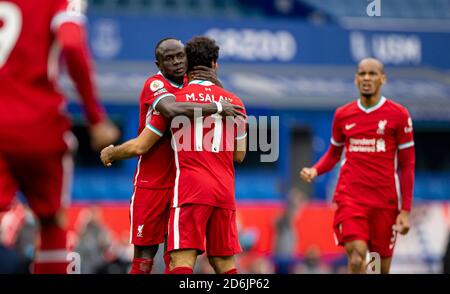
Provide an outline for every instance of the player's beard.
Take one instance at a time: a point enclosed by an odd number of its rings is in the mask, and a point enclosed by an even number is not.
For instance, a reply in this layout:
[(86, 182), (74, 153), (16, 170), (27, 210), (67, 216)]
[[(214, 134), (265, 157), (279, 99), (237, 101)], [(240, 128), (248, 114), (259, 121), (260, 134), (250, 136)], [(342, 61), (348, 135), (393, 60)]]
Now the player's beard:
[(368, 89), (369, 91), (364, 92), (364, 91), (361, 87), (360, 92), (361, 96), (362, 96), (368, 100), (371, 100), (372, 97), (376, 97), (378, 92), (377, 88), (375, 86), (371, 86), (372, 89)]
[(375, 96), (375, 93), (361, 93), (362, 96), (368, 100), (372, 100), (370, 99)]

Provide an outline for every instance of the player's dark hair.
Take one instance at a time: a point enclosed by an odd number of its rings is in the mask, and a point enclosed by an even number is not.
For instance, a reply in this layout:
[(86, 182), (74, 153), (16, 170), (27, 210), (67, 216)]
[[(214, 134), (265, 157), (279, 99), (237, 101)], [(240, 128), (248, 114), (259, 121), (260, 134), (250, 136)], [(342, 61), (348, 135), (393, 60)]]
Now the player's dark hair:
[(215, 40), (202, 36), (197, 36), (188, 41), (185, 47), (187, 57), (188, 61), (188, 67), (187, 72), (191, 71), (193, 67), (201, 65), (211, 68), (212, 66), (212, 62), (217, 62), (219, 55), (219, 46), (215, 44)]
[(179, 41), (179, 39), (171, 37), (168, 37), (164, 38), (158, 41), (158, 43), (156, 44), (154, 52), (156, 62), (157, 61), (159, 61), (158, 57), (159, 55), (159, 49), (162, 43), (168, 40), (174, 40)]

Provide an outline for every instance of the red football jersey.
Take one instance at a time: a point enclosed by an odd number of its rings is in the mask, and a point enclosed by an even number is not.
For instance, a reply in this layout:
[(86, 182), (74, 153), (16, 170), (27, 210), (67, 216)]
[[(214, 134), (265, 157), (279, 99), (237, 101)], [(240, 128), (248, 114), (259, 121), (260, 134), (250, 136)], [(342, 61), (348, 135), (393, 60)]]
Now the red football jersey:
[(80, 23), (85, 21), (85, 17), (80, 13), (73, 11), (73, 5), (68, 4), (68, 0), (42, 0), (38, 1), (20, 0), (0, 1), (0, 106), (0, 149), (16, 151), (21, 150), (41, 150), (63, 149), (67, 147), (63, 140), (63, 135), (70, 127), (69, 121), (65, 113), (65, 100), (56, 87), (57, 68), (60, 49), (55, 38), (56, 29), (64, 22), (73, 22)]
[(359, 99), (343, 106), (336, 110), (333, 122), (331, 143), (337, 146), (345, 146), (345, 157), (342, 164), (334, 198), (335, 202), (355, 201), (370, 206), (391, 209), (398, 209), (401, 204), (401, 197), (400, 186), (397, 171), (397, 150), (414, 146), (412, 121), (406, 108), (382, 96), (378, 104), (368, 109), (364, 108)]
[[(246, 138), (245, 122), (239, 119), (225, 118), (219, 115), (214, 115), (190, 120), (186, 117), (175, 117), (171, 122), (173, 150), (175, 154), (176, 174), (172, 207), (179, 207), (184, 204), (192, 203), (215, 206), (230, 209), (235, 209), (234, 185), (234, 172), (233, 153), (235, 139)], [(191, 81), (188, 86), (184, 88), (176, 94), (177, 102), (209, 103), (216, 101), (226, 100), (235, 105), (243, 106), (242, 101), (235, 95), (207, 81)], [(169, 121), (156, 116), (152, 124), (162, 129), (169, 128)]]
[(170, 139), (170, 134), (163, 135), (165, 130), (161, 130), (156, 126), (151, 124), (152, 117), (157, 116), (162, 116), (155, 109), (156, 104), (165, 97), (172, 96), (180, 90), (185, 85), (178, 85), (167, 80), (160, 72), (146, 80), (143, 87), (140, 98), (140, 110), (139, 133), (146, 127), (162, 137), (147, 153), (139, 157), (138, 163), (135, 174), (134, 183), (138, 187), (158, 189), (159, 188), (169, 188), (174, 186), (175, 173), (174, 156), (171, 146)]

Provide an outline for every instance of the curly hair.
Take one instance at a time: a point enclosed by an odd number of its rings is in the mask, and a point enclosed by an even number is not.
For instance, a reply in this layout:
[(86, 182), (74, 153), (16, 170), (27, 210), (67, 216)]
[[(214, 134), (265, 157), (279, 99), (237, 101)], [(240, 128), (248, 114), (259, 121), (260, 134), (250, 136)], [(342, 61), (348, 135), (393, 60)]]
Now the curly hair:
[(196, 36), (186, 43), (185, 48), (188, 61), (188, 72), (192, 70), (193, 67), (200, 65), (212, 68), (212, 62), (217, 62), (219, 55), (219, 47), (214, 40), (204, 36)]

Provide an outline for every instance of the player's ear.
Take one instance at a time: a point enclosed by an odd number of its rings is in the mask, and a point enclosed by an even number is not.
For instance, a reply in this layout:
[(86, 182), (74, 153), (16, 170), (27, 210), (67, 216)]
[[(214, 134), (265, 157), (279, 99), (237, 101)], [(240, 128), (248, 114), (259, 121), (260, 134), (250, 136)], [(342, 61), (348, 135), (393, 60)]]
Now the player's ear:
[(159, 64), (158, 60), (155, 60), (155, 64), (159, 70)]
[(217, 62), (212, 61), (212, 69), (217, 70), (219, 66)]
[(381, 84), (383, 85), (387, 82), (387, 78), (385, 74), (383, 74), (381, 78)]

